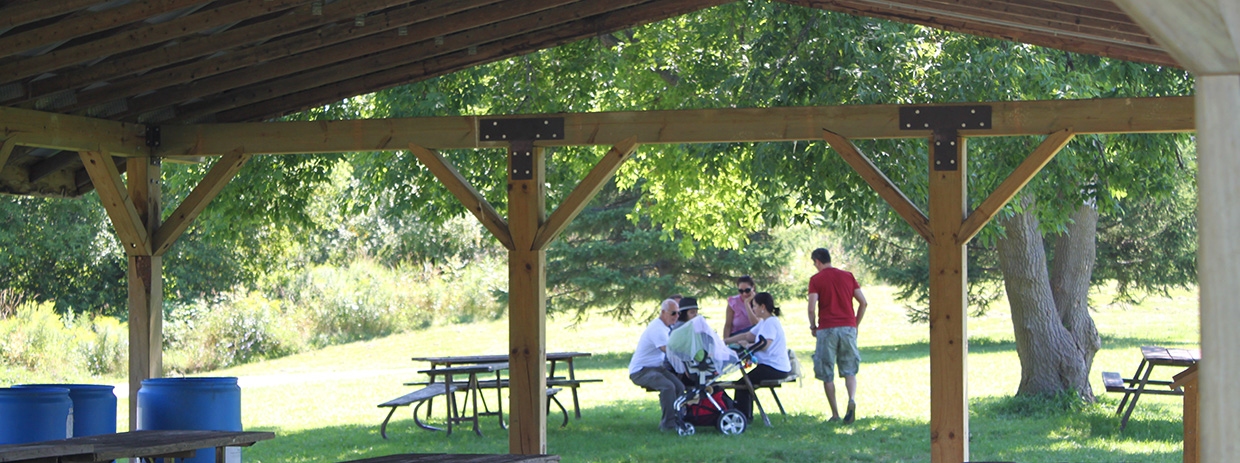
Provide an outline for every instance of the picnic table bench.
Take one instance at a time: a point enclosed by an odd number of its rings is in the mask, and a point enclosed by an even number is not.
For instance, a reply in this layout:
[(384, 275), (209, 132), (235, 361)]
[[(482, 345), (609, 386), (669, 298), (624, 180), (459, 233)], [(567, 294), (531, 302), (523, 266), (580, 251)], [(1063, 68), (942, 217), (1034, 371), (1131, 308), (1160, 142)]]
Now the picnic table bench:
[[(1141, 346), (1142, 358), (1132, 378), (1124, 378), (1117, 372), (1102, 372), (1104, 386), (1107, 392), (1124, 393), (1123, 397), (1115, 413), (1122, 415), (1120, 428), (1121, 432), (1126, 426), (1139, 398), (1143, 394), (1184, 396), (1184, 391), (1173, 380), (1150, 380), (1151, 373), (1155, 366), (1191, 367), (1200, 361), (1200, 349), (1172, 349), (1156, 346)], [(1150, 385), (1167, 387), (1169, 389), (1146, 389)]]
[[(558, 387), (570, 389), (573, 401), (575, 417), (580, 420), (581, 416), (577, 389), (586, 383), (602, 382), (602, 379), (580, 379), (575, 376), (574, 358), (591, 357), (592, 353), (582, 352), (553, 352), (545, 354), (548, 364), (547, 387)], [(454, 365), (464, 365), (503, 362), (508, 362), (510, 357), (506, 354), (493, 355), (459, 356), (413, 357), (412, 360), (428, 362), (432, 369), (440, 367), (450, 367)], [(557, 365), (561, 362), (566, 364), (566, 376), (556, 376)], [(507, 387), (507, 383), (496, 383), (495, 387), (501, 388)], [(428, 383), (412, 382), (405, 385), (422, 385)]]

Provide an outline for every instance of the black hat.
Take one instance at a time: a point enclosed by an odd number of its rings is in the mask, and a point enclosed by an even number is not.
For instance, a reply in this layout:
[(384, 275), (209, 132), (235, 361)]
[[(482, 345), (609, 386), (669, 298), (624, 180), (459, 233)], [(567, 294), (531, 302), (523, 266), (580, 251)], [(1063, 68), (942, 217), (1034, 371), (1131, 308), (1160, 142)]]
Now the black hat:
[(678, 312), (681, 312), (692, 309), (698, 309), (697, 303), (695, 298), (691, 297), (684, 297), (679, 302), (679, 307)]

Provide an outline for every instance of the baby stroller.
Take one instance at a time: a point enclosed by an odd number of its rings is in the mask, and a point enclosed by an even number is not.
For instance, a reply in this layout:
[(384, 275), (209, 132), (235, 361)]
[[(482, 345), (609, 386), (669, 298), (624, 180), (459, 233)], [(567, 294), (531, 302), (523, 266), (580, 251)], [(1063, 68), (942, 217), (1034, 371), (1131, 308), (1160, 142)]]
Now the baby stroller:
[(749, 422), (744, 415), (721, 390), (713, 391), (713, 386), (718, 379), (740, 369), (743, 364), (751, 360), (751, 352), (742, 349), (739, 353), (728, 348), (714, 331), (708, 326), (703, 317), (696, 317), (672, 332), (666, 350), (669, 361), (676, 372), (697, 377), (697, 384), (686, 387), (686, 391), (674, 403), (679, 412), (678, 433), (683, 436), (695, 434), (696, 425), (712, 425), (725, 435), (743, 434)]

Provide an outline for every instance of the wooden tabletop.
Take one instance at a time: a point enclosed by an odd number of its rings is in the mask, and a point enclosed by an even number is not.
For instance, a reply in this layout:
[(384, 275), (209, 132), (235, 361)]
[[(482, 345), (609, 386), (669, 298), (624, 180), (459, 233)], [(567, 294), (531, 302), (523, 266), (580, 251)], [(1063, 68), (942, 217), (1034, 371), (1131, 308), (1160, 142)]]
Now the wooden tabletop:
[(259, 441), (274, 438), (274, 433), (268, 432), (196, 431), (176, 430), (172, 431), (137, 431), (89, 436), (52, 441), (0, 446), (0, 462), (10, 462), (57, 458), (63, 462), (99, 462), (127, 458), (141, 458), (174, 454), (201, 449), (222, 447), (249, 446)]
[(488, 363), (436, 368), (418, 371), (421, 373), (433, 376), (437, 375), (456, 374), (471, 374), (493, 372), (499, 370), (505, 370), (509, 368), (508, 362), (500, 362), (498, 363)]
[(562, 461), (558, 455), (504, 455), (482, 454), (398, 454), (344, 462), (342, 463), (428, 463), (432, 462), (455, 463), (556, 463)]
[[(488, 363), (505, 362), (509, 361), (509, 355), (502, 354), (500, 355), (456, 356), (430, 357), (413, 357), (412, 360), (417, 361), (425, 361), (434, 364), (471, 364)], [(570, 359), (578, 357), (588, 357), (592, 355), (591, 353), (577, 352), (555, 352), (546, 354), (546, 359), (550, 361), (554, 361)]]
[(1187, 366), (1193, 365), (1200, 361), (1201, 355), (1199, 349), (1184, 349), (1176, 348), (1170, 349), (1157, 346), (1141, 346), (1143, 358), (1150, 363), (1156, 365)]

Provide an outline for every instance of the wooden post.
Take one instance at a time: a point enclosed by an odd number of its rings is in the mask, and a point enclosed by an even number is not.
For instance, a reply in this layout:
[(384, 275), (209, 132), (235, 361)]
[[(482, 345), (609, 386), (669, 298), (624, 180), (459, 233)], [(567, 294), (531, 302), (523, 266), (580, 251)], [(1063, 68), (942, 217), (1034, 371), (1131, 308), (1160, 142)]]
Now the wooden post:
[[(129, 316), (129, 342), (130, 364), (129, 372), (130, 430), (137, 430), (137, 416), (136, 397), (143, 379), (162, 377), (162, 256), (152, 254), (148, 245), (141, 255), (130, 255), (128, 274)], [(159, 158), (129, 158), (127, 162), (128, 192), (149, 237), (154, 236), (160, 225), (161, 215), (161, 167)]]
[(534, 147), (532, 142), (514, 142), (509, 151), (509, 182), (508, 186), (509, 226), (514, 247), (509, 254), (509, 279), (510, 394), (511, 426), (509, 432), (510, 454), (546, 454), (546, 420), (545, 284), (546, 251), (533, 248), (535, 239), (545, 218), (545, 194), (544, 190), (545, 168), (543, 149)]
[(1240, 177), (1240, 121), (1234, 115), (1240, 108), (1240, 75), (1197, 76), (1197, 89), (1199, 213), (1198, 218), (1199, 242), (1198, 267), (1202, 360), (1200, 364), (1200, 461), (1212, 463), (1234, 461), (1240, 453), (1240, 398), (1232, 390), (1240, 380), (1240, 339), (1234, 332), (1240, 321), (1240, 242), (1235, 238), (1240, 226), (1240, 184), (1236, 179)]
[[(961, 463), (969, 459), (969, 434), (967, 390), (967, 317), (966, 248), (958, 239), (967, 206), (967, 156), (964, 138), (953, 129), (935, 130), (930, 142), (929, 222), (934, 238), (929, 244), (930, 300), (931, 462), (936, 463)], [(954, 153), (948, 161), (937, 153), (941, 150)]]

